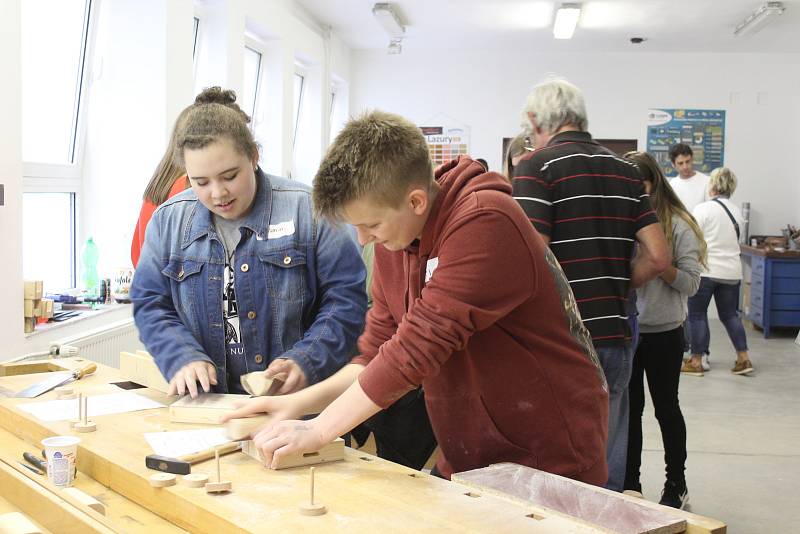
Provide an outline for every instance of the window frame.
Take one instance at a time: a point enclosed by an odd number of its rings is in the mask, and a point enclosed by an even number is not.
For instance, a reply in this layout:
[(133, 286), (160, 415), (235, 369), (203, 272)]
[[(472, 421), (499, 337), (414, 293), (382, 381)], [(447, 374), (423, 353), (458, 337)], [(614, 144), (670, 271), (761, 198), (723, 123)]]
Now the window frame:
[(75, 83), (76, 98), (72, 123), (71, 146), (69, 150), (70, 162), (61, 164), (22, 161), (22, 193), (66, 193), (71, 195), (70, 215), (71, 247), (70, 270), (71, 268), (73, 289), (78, 286), (77, 259), (78, 226), (81, 203), (83, 165), (85, 153), (87, 120), (86, 116), (91, 89), (91, 80), (94, 69), (93, 65), (99, 14), (99, 0), (86, 0), (84, 11), (80, 53), (81, 58)]
[[(300, 93), (297, 103), (297, 111), (293, 119), (293, 126), (292, 139), (293, 137), (292, 150), (293, 154), (296, 147), (297, 134), (299, 129), (300, 119), (302, 114), (304, 95), (305, 97), (305, 85), (308, 74), (307, 70), (302, 64), (296, 64), (294, 73), (293, 74), (293, 80), (295, 80), (298, 75), (301, 78)], [(295, 95), (292, 95), (294, 102)]]
[(263, 86), (264, 62), (266, 55), (265, 49), (258, 41), (247, 35), (245, 38), (244, 48), (249, 49), (259, 54), (258, 66), (254, 100), (252, 112), (248, 113), (251, 117), (251, 122), (250, 126), (253, 130), (260, 121), (259, 114), (261, 103), (261, 94)]

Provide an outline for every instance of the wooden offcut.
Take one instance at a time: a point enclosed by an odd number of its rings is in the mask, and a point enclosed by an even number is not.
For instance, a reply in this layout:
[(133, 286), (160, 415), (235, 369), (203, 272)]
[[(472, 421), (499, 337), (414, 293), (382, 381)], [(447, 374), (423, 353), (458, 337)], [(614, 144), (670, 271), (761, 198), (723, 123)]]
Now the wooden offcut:
[(164, 378), (151, 355), (144, 351), (139, 351), (136, 353), (126, 352), (124, 351), (120, 353), (120, 373), (128, 380), (163, 393), (167, 393), (169, 388), (169, 384)]
[[(333, 462), (343, 460), (344, 456), (344, 442), (340, 437), (335, 440), (318, 451), (303, 453), (296, 453), (280, 458), (275, 469), (280, 470), (295, 467), (312, 465)], [(265, 464), (265, 459), (260, 450), (257, 448), (252, 440), (242, 441), (242, 452), (254, 459), (266, 467), (271, 467)]]
[(256, 431), (267, 424), (271, 419), (271, 415), (265, 414), (252, 417), (230, 419), (225, 424), (226, 438), (233, 440), (249, 440)]
[(274, 378), (267, 378), (265, 371), (259, 371), (245, 374), (240, 377), (240, 383), (247, 393), (254, 396), (258, 396), (273, 395), (281, 387), (283, 383), (280, 379)]

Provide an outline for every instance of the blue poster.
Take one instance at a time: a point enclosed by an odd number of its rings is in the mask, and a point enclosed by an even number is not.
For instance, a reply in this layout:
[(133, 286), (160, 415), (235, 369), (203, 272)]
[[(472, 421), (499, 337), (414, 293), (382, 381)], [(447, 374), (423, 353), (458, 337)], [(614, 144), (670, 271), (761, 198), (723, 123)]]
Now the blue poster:
[(672, 145), (682, 143), (691, 146), (694, 154), (694, 169), (707, 174), (715, 168), (723, 165), (724, 157), (725, 110), (663, 109), (649, 109), (648, 114), (647, 137), (647, 151), (656, 158), (666, 176), (671, 177), (678, 175), (671, 165), (669, 150)]

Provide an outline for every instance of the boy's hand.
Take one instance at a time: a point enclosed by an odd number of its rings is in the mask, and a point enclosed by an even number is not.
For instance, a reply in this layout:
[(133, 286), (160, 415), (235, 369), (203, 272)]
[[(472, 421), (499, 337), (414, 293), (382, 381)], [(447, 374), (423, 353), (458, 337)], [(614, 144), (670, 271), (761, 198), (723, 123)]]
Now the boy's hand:
[(283, 382), (283, 385), (277, 390), (276, 395), (282, 395), (292, 393), (304, 388), (309, 384), (303, 371), (297, 363), (290, 359), (280, 358), (273, 361), (268, 367), (265, 372), (267, 378), (277, 378)]
[(265, 464), (272, 469), (276, 469), (281, 458), (294, 453), (303, 453), (319, 451), (327, 443), (322, 434), (315, 426), (316, 418), (307, 421), (297, 420), (287, 420), (278, 422), (258, 432), (253, 438), (254, 443), (262, 452), (265, 458)]
[(211, 386), (217, 384), (216, 369), (214, 365), (207, 361), (202, 360), (191, 362), (182, 367), (173, 377), (169, 384), (168, 395), (183, 395), (188, 391), (192, 398), (196, 398), (198, 394), (197, 382), (199, 382), (206, 393), (211, 391)]
[(238, 408), (232, 412), (226, 414), (221, 417), (220, 424), (232, 419), (249, 417), (258, 414), (267, 413), (274, 416), (274, 421), (280, 421), (301, 415), (293, 413), (290, 407), (293, 399), (289, 396), (265, 396), (248, 399), (238, 404)]

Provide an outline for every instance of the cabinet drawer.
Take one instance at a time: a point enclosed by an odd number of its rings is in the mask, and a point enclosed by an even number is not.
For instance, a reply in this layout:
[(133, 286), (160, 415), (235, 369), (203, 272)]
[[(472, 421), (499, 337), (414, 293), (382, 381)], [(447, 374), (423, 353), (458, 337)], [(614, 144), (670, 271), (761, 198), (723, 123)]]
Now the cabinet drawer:
[(800, 311), (772, 311), (770, 314), (770, 319), (772, 324), (778, 326), (800, 326)]
[(763, 303), (764, 299), (763, 294), (763, 290), (756, 292), (755, 291), (751, 292), (751, 305), (756, 306), (763, 309)]
[(772, 294), (800, 294), (800, 278), (778, 278), (774, 277), (772, 280)]
[[(795, 295), (787, 294), (773, 294), (771, 300), (771, 310), (800, 311), (800, 294)], [(761, 306), (763, 309), (763, 304)]]
[(772, 267), (772, 277), (789, 277), (800, 278), (800, 261), (794, 262), (773, 262)]
[(755, 323), (759, 325), (763, 325), (763, 313), (761, 308), (756, 306), (751, 306), (750, 311), (748, 315), (748, 319)]
[(762, 278), (765, 268), (765, 258), (756, 256), (753, 256), (751, 262), (751, 266), (752, 278), (759, 274)]
[(763, 279), (759, 278), (753, 278), (751, 281), (751, 299), (753, 299), (755, 295), (760, 295), (763, 299), (764, 291), (764, 283)]

